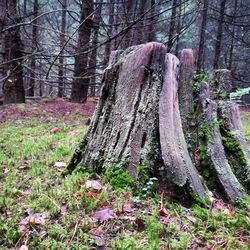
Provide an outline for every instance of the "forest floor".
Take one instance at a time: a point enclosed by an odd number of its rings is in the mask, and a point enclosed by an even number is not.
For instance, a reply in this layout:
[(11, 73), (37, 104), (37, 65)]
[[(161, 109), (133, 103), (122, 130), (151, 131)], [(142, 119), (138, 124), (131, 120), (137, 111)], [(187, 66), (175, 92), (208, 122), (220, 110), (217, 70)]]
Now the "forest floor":
[[(249, 210), (241, 204), (242, 208), (229, 205), (218, 199), (214, 199), (211, 205), (193, 205), (187, 208), (178, 203), (173, 202), (164, 192), (154, 192), (152, 187), (156, 184), (154, 179), (149, 180), (145, 186), (141, 188), (141, 193), (136, 193), (129, 188), (113, 188), (107, 178), (101, 178), (94, 182), (88, 174), (76, 173), (63, 179), (61, 173), (83, 135), (95, 106), (93, 101), (83, 105), (69, 103), (61, 99), (50, 102), (29, 102), (25, 104), (4, 106), (0, 107), (0, 249), (122, 249), (126, 250), (141, 249), (149, 250), (168, 249), (248, 249), (250, 226)], [(250, 142), (250, 112), (242, 112), (243, 121), (246, 135)]]

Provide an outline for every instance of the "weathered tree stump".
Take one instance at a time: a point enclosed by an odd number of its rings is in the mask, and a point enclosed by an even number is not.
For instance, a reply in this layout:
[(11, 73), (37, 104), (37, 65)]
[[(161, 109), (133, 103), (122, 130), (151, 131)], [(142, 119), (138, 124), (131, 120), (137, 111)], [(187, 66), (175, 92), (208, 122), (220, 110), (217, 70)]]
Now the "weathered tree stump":
[(236, 201), (240, 197), (245, 196), (244, 189), (234, 174), (228, 161), (226, 155), (223, 145), (220, 129), (219, 121), (217, 115), (218, 107), (217, 103), (209, 98), (209, 87), (206, 82), (201, 85), (200, 96), (200, 105), (199, 130), (199, 138), (202, 144), (200, 146), (202, 156), (206, 162), (206, 170), (211, 172), (209, 174), (210, 182), (213, 178), (214, 183), (212, 184), (221, 189), (227, 198), (232, 201)]
[[(191, 159), (183, 131), (190, 121), (184, 111), (189, 112), (193, 104), (192, 88), (193, 60), (192, 53), (188, 50), (182, 52), (182, 64), (179, 72), (180, 62), (175, 56), (166, 52), (165, 46), (159, 43), (153, 42), (148, 44), (131, 47), (123, 52), (119, 51), (114, 53), (106, 70), (103, 75), (103, 84), (101, 96), (89, 128), (83, 140), (75, 152), (71, 161), (64, 174), (71, 173), (79, 163), (90, 171), (100, 174), (104, 172), (109, 163), (122, 162), (124, 167), (134, 179), (138, 181), (138, 165), (143, 167), (149, 176), (161, 176), (162, 180), (189, 191), (202, 199), (208, 197), (207, 178), (203, 182), (200, 175), (205, 173), (204, 169), (209, 162), (210, 176), (215, 177), (218, 185), (214, 188), (219, 192), (223, 192), (228, 200), (234, 202), (245, 195), (244, 189), (227, 159), (228, 155), (223, 140), (220, 127), (217, 123), (218, 104), (210, 99), (209, 88), (208, 84), (202, 84), (200, 92), (200, 98), (196, 108), (200, 110), (198, 116), (193, 122), (200, 133), (199, 139), (196, 144), (199, 153), (205, 153), (206, 159), (194, 164)], [(246, 146), (243, 150), (245, 158), (249, 156)], [(179, 74), (180, 74), (181, 87), (186, 90), (180, 90), (178, 84)], [(229, 130), (235, 130), (235, 127), (225, 126)], [(204, 129), (210, 133), (204, 135)], [(243, 138), (240, 145), (245, 145)], [(182, 112), (182, 116), (179, 109), (179, 102)], [(205, 148), (205, 152), (200, 151)]]

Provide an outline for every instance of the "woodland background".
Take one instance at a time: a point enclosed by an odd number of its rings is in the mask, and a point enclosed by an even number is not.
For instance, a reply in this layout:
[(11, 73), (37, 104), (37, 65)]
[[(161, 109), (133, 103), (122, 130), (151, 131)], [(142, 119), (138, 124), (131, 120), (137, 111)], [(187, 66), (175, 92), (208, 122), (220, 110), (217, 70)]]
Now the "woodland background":
[[(249, 0), (134, 0), (86, 0), (82, 1), (72, 0), (58, 0), (54, 1), (36, 0), (31, 1), (23, 0), (9, 0), (0, 2), (0, 59), (1, 63), (0, 72), (0, 95), (3, 95), (2, 86), (5, 92), (15, 91), (21, 92), (21, 101), (24, 101), (23, 95), (30, 96), (68, 96), (75, 102), (85, 102), (87, 95), (97, 95), (100, 89), (102, 72), (107, 65), (111, 51), (151, 41), (158, 41), (167, 45), (168, 51), (178, 56), (181, 49), (186, 48), (194, 48), (196, 57), (197, 73), (210, 72), (214, 69), (225, 68), (232, 70), (234, 87), (248, 87), (250, 82), (249, 71), (250, 55), (249, 51), (250, 41), (250, 27)], [(20, 87), (15, 90), (7, 87), (12, 83), (11, 77), (18, 80)], [(9, 97), (9, 102), (17, 102)]]

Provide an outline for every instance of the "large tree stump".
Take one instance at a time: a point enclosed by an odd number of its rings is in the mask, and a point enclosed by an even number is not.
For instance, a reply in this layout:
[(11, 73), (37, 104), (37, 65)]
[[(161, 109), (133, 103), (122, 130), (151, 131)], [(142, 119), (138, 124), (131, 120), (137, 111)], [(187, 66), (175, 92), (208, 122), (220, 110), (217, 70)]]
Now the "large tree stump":
[[(143, 166), (149, 176), (161, 176), (162, 180), (189, 191), (202, 199), (208, 196), (206, 182), (201, 181), (200, 174), (204, 174), (202, 163), (195, 166), (190, 157), (183, 131), (183, 123), (179, 108), (178, 87), (179, 61), (174, 55), (166, 53), (165, 45), (153, 42), (148, 44), (131, 47), (121, 53), (121, 51), (114, 53), (108, 66), (103, 75), (103, 84), (101, 96), (89, 128), (83, 140), (75, 152), (71, 161), (64, 174), (71, 173), (79, 163), (90, 171), (102, 174), (110, 163), (122, 162), (124, 167), (134, 179), (138, 181), (138, 166)], [(196, 125), (201, 128), (208, 127), (212, 134), (203, 140), (199, 146), (206, 146), (206, 154), (213, 167), (208, 169), (217, 179), (220, 185), (218, 192), (223, 186), (223, 191), (228, 199), (233, 202), (245, 195), (244, 189), (231, 169), (227, 159), (220, 130), (216, 123), (217, 119), (217, 103), (209, 99), (209, 90), (208, 86), (201, 90), (200, 98), (205, 95), (200, 101), (200, 116)], [(190, 89), (191, 83), (190, 69), (186, 66), (181, 69), (190, 71), (189, 73), (183, 72), (182, 82), (189, 81), (186, 87)], [(184, 98), (186, 103), (192, 104), (189, 99)], [(181, 107), (185, 108), (182, 102)], [(185, 119), (185, 123), (190, 122)]]

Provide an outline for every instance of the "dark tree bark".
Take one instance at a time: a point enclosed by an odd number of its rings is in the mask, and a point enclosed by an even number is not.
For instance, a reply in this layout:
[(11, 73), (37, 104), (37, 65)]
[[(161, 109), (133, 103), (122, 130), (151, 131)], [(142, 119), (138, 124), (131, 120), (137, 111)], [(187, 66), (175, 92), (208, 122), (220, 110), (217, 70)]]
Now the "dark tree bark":
[(218, 23), (217, 33), (216, 38), (215, 46), (214, 61), (213, 66), (214, 64), (214, 69), (218, 69), (220, 67), (220, 63), (221, 47), (223, 34), (223, 30), (225, 14), (225, 9), (226, 1), (228, 0), (220, 0), (220, 13)]
[(180, 39), (181, 27), (182, 7), (182, 0), (180, 0), (179, 3), (178, 11), (176, 12), (178, 12), (177, 25), (177, 31), (176, 40), (175, 55), (178, 56), (179, 54), (179, 47)]
[(153, 17), (149, 18), (149, 20), (148, 29), (146, 35), (147, 33), (147, 42), (150, 42), (155, 41), (156, 31), (155, 33), (156, 28), (154, 24), (154, 23), (157, 19), (158, 18), (153, 16), (156, 14), (156, 7), (154, 7), (156, 2), (154, 1), (156, 0), (151, 0), (150, 3), (150, 8), (153, 8), (150, 14)]
[(200, 73), (204, 67), (204, 59), (205, 41), (206, 32), (207, 22), (207, 18), (208, 10), (209, 0), (203, 0), (202, 18), (202, 20), (200, 32), (200, 37), (198, 53), (197, 64), (197, 73)]
[[(36, 73), (36, 59), (34, 55), (31, 59), (31, 69), (29, 86), (28, 93), (29, 96), (34, 96), (34, 92), (36, 80), (35, 81), (36, 76), (35, 71)], [(38, 29), (37, 25), (38, 23), (36, 18), (33, 23), (32, 30), (32, 41), (33, 51), (36, 51), (38, 47), (37, 37), (38, 35)], [(38, 7), (39, 9), (38, 0), (35, 0), (33, 6), (34, 19), (36, 16), (37, 18), (38, 12)]]
[[(113, 32), (114, 17), (115, 1), (116, 0), (109, 0), (110, 5), (109, 6), (109, 12), (108, 25), (107, 34), (111, 36), (112, 36)], [(110, 42), (106, 44), (105, 48), (103, 64), (103, 65), (105, 69), (108, 64), (109, 60), (109, 58), (111, 51), (112, 42)]]
[[(132, 41), (133, 45), (137, 45), (145, 42), (146, 38), (147, 31), (146, 27), (144, 27), (145, 22), (144, 19), (143, 19), (138, 22), (138, 23), (133, 29), (133, 37)], [(138, 0), (140, 1), (135, 1), (137, 2), (136, 7), (135, 14), (136, 12), (136, 18), (137, 18), (144, 13), (147, 7), (148, 0), (147, 1), (143, 0)]]
[[(182, 51), (181, 64), (174, 55), (167, 53), (166, 47), (159, 43), (148, 43), (129, 48), (123, 52), (119, 51), (112, 53), (111, 60), (103, 76), (103, 86), (100, 100), (89, 128), (83, 140), (75, 152), (72, 159), (64, 173), (64, 175), (72, 172), (79, 163), (84, 168), (99, 174), (104, 172), (110, 163), (122, 163), (123, 166), (136, 181), (140, 180), (138, 166), (143, 166), (149, 176), (157, 176), (163, 181), (182, 189), (185, 193), (189, 191), (201, 200), (209, 196), (207, 188), (223, 195), (232, 203), (245, 196), (245, 192), (249, 187), (249, 154), (243, 140), (238, 142), (243, 146), (241, 155), (245, 160), (246, 165), (243, 169), (248, 169), (247, 173), (241, 184), (240, 171), (236, 173), (231, 168), (229, 157), (229, 151), (223, 143), (223, 127), (232, 133), (239, 124), (230, 127), (227, 123), (218, 127), (219, 117), (218, 101), (211, 100), (208, 84), (204, 83), (201, 87), (198, 101), (192, 102), (191, 80), (194, 62), (191, 49)], [(192, 162), (183, 131), (187, 118), (181, 115), (179, 108), (179, 103), (182, 110), (189, 110), (191, 102), (195, 105), (197, 111), (196, 118), (191, 122), (196, 122), (198, 130), (198, 139), (196, 151), (200, 153), (200, 161)], [(212, 180), (216, 183), (214, 187), (210, 185)], [(205, 178), (201, 181), (200, 174)], [(177, 79), (182, 82), (179, 86)], [(206, 178), (208, 173), (211, 178)], [(188, 92), (184, 96), (185, 89)], [(184, 89), (178, 91), (179, 87)]]
[[(61, 55), (59, 58), (59, 68), (58, 75), (59, 77), (58, 82), (59, 80), (58, 89), (58, 97), (63, 97), (64, 95), (64, 77), (65, 73), (64, 64), (64, 52), (62, 51)], [(62, 8), (63, 6), (61, 25), (60, 42), (60, 46), (61, 50), (62, 50), (65, 43), (66, 22), (67, 6), (67, 0), (62, 0)]]
[[(121, 19), (123, 23), (122, 29), (125, 29), (135, 18), (136, 1), (132, 0), (126, 0), (121, 6), (120, 12), (121, 16)], [(132, 45), (133, 43), (132, 39), (133, 37), (133, 29), (128, 29), (125, 33), (121, 38), (120, 43), (120, 49), (125, 49)]]
[(172, 3), (172, 11), (171, 15), (170, 26), (168, 35), (168, 39), (167, 48), (168, 52), (170, 52), (173, 46), (174, 42), (174, 33), (176, 29), (176, 18), (178, 1), (177, 0), (173, 0)]
[(91, 15), (93, 12), (93, 0), (89, 0), (85, 1), (82, 1), (81, 12), (80, 25), (78, 33), (79, 35), (77, 47), (77, 52), (79, 53), (75, 58), (75, 65), (74, 74), (75, 78), (72, 84), (71, 101), (74, 102), (84, 102), (87, 100), (89, 80), (87, 76), (88, 70), (87, 71), (88, 65), (88, 59), (89, 55), (85, 53), (88, 49), (90, 40), (91, 33), (93, 26), (93, 20)]
[(230, 70), (232, 70), (233, 62), (233, 57), (235, 44), (234, 44), (235, 42), (236, 28), (235, 24), (237, 13), (238, 4), (238, 0), (235, 0), (234, 5), (234, 11), (232, 19), (232, 26), (233, 24), (231, 38), (231, 43), (229, 51), (228, 68)]
[[(20, 103), (25, 102), (25, 95), (24, 90), (23, 83), (22, 48), (23, 48), (20, 36), (20, 31), (18, 26), (15, 26), (20, 21), (17, 15), (17, 0), (11, 0), (9, 1), (1, 1), (0, 10), (0, 29), (10, 28), (9, 29), (0, 33), (0, 53), (3, 60), (4, 65), (2, 66), (2, 70), (5, 77), (3, 84), (4, 103)], [(11, 29), (10, 26), (13, 26)]]
[[(96, 76), (97, 55), (97, 49), (94, 49), (91, 53), (90, 55), (88, 69), (89, 67), (89, 73), (91, 89), (91, 96), (95, 96), (95, 92)], [(100, 20), (101, 22), (102, 4), (103, 0), (99, 0), (99, 3), (97, 7), (98, 9), (95, 14), (94, 19), (94, 25), (92, 41), (92, 46), (93, 48), (97, 47), (98, 43), (99, 28)]]

